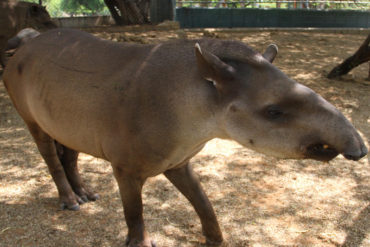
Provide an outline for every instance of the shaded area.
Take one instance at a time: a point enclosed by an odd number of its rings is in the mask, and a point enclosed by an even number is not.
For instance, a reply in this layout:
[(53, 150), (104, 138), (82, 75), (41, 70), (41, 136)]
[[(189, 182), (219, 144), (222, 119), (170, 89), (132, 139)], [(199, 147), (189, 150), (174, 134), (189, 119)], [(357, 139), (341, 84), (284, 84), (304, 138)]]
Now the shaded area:
[(362, 210), (358, 216), (354, 221), (353, 225), (348, 227), (346, 230), (347, 234), (345, 241), (342, 246), (345, 247), (354, 247), (361, 246), (366, 236), (369, 232), (370, 228), (370, 205), (367, 206), (367, 207)]

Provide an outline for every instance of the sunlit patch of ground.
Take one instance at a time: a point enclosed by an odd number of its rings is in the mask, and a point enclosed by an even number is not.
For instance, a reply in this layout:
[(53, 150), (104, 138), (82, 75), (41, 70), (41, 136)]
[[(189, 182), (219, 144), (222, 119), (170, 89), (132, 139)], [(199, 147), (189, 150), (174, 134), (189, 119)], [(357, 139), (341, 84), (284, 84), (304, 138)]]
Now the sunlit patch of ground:
[[(370, 246), (370, 181), (369, 158), (364, 158), (359, 162), (350, 162), (339, 156), (328, 164), (312, 161), (277, 160), (243, 148), (235, 142), (216, 139), (210, 142), (191, 162), (213, 204), (226, 240), (225, 246)], [(23, 123), (14, 110), (2, 84), (0, 84), (0, 246), (38, 246), (42, 247), (51, 246), (100, 246), (104, 247), (123, 246), (127, 229), (125, 223), (117, 186), (113, 178), (110, 166), (107, 162), (81, 154), (79, 160), (81, 172), (86, 182), (100, 194), (100, 200), (82, 205), (79, 212), (62, 211), (58, 209), (57, 192), (48, 171)], [(370, 113), (369, 84), (366, 80), (368, 65), (361, 66), (341, 80), (327, 80), (325, 76), (331, 68), (353, 53), (364, 39), (365, 35), (345, 34), (290, 32), (250, 32), (246, 33), (188, 32), (178, 30), (163, 32), (96, 33), (96, 35), (122, 42), (150, 43), (185, 37), (198, 38), (203, 36), (241, 40), (262, 52), (269, 43), (278, 43), (280, 50), (275, 64), (290, 76), (317, 91), (334, 104), (356, 125), (367, 143), (370, 137)], [(186, 199), (161, 175), (148, 180), (144, 188), (144, 215), (148, 230), (159, 246), (168, 247), (189, 246), (203, 246), (204, 239), (198, 217)]]

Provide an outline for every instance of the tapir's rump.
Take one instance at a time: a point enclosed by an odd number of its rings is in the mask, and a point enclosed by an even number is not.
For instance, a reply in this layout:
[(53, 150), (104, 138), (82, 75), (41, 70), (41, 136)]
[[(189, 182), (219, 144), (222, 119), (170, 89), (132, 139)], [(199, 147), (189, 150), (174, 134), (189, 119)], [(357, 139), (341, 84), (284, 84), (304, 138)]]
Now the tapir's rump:
[(129, 229), (128, 246), (154, 246), (144, 226), (142, 214), (141, 188), (148, 177), (163, 173), (190, 201), (201, 219), (202, 228), (208, 242), (216, 244), (222, 242), (222, 235), (210, 203), (188, 163), (189, 159), (202, 149), (206, 142), (216, 137), (232, 139), (247, 147), (263, 153), (285, 158), (309, 158), (327, 161), (342, 153), (347, 159), (357, 160), (367, 154), (367, 150), (360, 136), (352, 125), (335, 107), (311, 90), (289, 78), (272, 64), (277, 52), (276, 45), (269, 46), (264, 54), (260, 54), (241, 42), (206, 39), (194, 41), (180, 41), (151, 45), (120, 44), (102, 40), (81, 31), (58, 29), (40, 35), (28, 42), (18, 50), (5, 69), (3, 79), (13, 103), (29, 128), (57, 186), (62, 207), (74, 210), (78, 209), (81, 202), (99, 198), (83, 184), (76, 167), (78, 152), (84, 152), (110, 161), (119, 186), (126, 220)]

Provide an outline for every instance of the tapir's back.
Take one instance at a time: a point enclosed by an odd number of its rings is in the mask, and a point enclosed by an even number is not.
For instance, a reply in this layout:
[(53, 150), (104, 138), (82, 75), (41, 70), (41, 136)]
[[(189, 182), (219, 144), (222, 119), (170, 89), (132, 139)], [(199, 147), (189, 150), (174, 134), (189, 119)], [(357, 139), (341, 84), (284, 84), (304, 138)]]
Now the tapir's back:
[(17, 51), (14, 61), (9, 63), (17, 63), (17, 57), (27, 63), (27, 66), (31, 66), (35, 69), (48, 67), (48, 69), (54, 69), (57, 74), (60, 71), (66, 72), (71, 71), (84, 73), (87, 75), (102, 76), (110, 75), (118, 71), (122, 70), (124, 66), (129, 66), (136, 67), (140, 61), (140, 57), (144, 58), (152, 46), (147, 46), (131, 44), (126, 44), (123, 46), (115, 42), (108, 41), (97, 38), (88, 33), (67, 29), (56, 29), (45, 33), (30, 41), (23, 47)]
[[(194, 95), (202, 93), (202, 87), (207, 87), (207, 83), (197, 84), (193, 79), (196, 66), (185, 66), (194, 63), (193, 45), (188, 44), (188, 49), (168, 49), (163, 45), (150, 45), (120, 44), (99, 39), (83, 32), (65, 29), (57, 29), (40, 35), (19, 49), (9, 63), (4, 73), (4, 82), (19, 113), (26, 122), (35, 122), (48, 134), (69, 147), (99, 157), (107, 158), (107, 153), (102, 150), (106, 139), (130, 140), (133, 146), (136, 139), (140, 145), (156, 146), (164, 153), (162, 142), (169, 142), (174, 135), (188, 132), (176, 130), (183, 127), (182, 112), (194, 112), (188, 107), (201, 108), (206, 104), (200, 103), (201, 107), (195, 102)], [(144, 143), (143, 139), (147, 140), (154, 143)], [(116, 143), (122, 149), (124, 144)], [(144, 150), (144, 146), (136, 148)], [(199, 96), (202, 101), (207, 99)], [(115, 138), (119, 134), (122, 138)]]
[(90, 135), (96, 135), (95, 139), (108, 135), (107, 129), (113, 131), (115, 127), (110, 127), (120, 120), (119, 112), (122, 118), (126, 117), (119, 106), (133, 88), (131, 83), (135, 74), (152, 47), (148, 46), (141, 46), (128, 44), (124, 46), (96, 38), (87, 33), (65, 29), (60, 29), (45, 33), (34, 39), (19, 49), (10, 61), (4, 73), (3, 79), (12, 100), (20, 114), (26, 122), (36, 122), (43, 130), (63, 143), (87, 153), (100, 157), (104, 155), (98, 150), (96, 142)]

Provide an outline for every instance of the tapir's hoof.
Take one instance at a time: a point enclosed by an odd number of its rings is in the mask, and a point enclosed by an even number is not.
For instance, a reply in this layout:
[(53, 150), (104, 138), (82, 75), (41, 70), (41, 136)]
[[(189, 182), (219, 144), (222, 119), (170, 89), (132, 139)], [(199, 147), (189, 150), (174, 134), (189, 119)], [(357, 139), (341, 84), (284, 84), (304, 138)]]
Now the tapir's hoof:
[(95, 201), (99, 199), (101, 197), (97, 194), (96, 193), (92, 194), (91, 195), (89, 194), (80, 196), (80, 198), (79, 196), (80, 200), (78, 200), (79, 204), (83, 204), (90, 201)]
[(144, 242), (149, 242), (147, 241), (140, 241), (142, 242), (137, 241), (133, 240), (135, 241), (130, 241), (130, 239), (128, 236), (125, 241), (125, 245), (129, 247), (157, 247), (156, 243), (152, 240), (151, 240), (149, 244)]
[(77, 196), (81, 198), (84, 202), (93, 201), (95, 201), (99, 199), (101, 197), (96, 193), (92, 192), (91, 190), (84, 186), (76, 188), (74, 188), (74, 190)]
[(76, 211), (80, 210), (80, 208), (79, 204), (70, 205), (70, 206), (65, 203), (62, 203), (60, 207), (62, 211), (63, 210), (67, 210)]
[(90, 201), (97, 201), (95, 200), (99, 199), (99, 195), (96, 193), (86, 193), (79, 195), (76, 192), (75, 197), (75, 202), (77, 202), (78, 203), (74, 203), (69, 200), (70, 201), (65, 200), (61, 200), (64, 202), (61, 202), (60, 206), (61, 210), (65, 210), (78, 211), (80, 208), (79, 204), (80, 205), (81, 205)]
[(84, 194), (80, 196), (79, 195), (80, 200), (78, 200), (79, 204), (83, 204), (90, 201), (95, 201), (99, 199), (101, 197), (97, 194), (95, 193), (93, 194)]
[(101, 198), (100, 197), (97, 193), (95, 193), (93, 194), (88, 196), (88, 199), (91, 201), (95, 201)]
[(206, 239), (206, 245), (209, 246), (221, 246), (223, 244), (223, 240), (222, 239), (220, 240), (215, 241), (215, 240)]
[(89, 201), (88, 197), (85, 195), (84, 195), (80, 197), (81, 203), (79, 200), (79, 204), (83, 204)]

